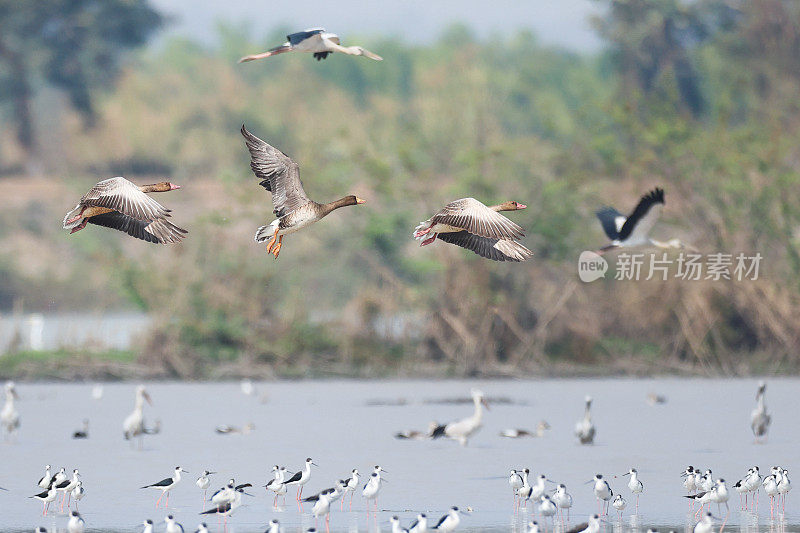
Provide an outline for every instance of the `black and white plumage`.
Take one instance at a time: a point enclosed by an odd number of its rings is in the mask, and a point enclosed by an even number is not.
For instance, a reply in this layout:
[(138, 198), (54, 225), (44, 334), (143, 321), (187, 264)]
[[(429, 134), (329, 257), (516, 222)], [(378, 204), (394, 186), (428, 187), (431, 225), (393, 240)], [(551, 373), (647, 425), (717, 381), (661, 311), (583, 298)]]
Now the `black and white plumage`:
[(490, 409), (482, 391), (476, 389), (472, 389), (471, 394), (474, 406), (474, 411), (472, 416), (437, 427), (432, 433), (432, 438), (438, 438), (444, 436), (457, 441), (463, 446), (466, 446), (469, 438), (477, 432), (482, 426), (483, 408)]
[(70, 514), (70, 518), (67, 525), (67, 529), (68, 533), (84, 533), (85, 523), (83, 519), (80, 515), (78, 511), (72, 511)]
[(282, 533), (282, 529), (280, 525), (280, 522), (276, 519), (272, 519), (268, 525), (268, 526), (264, 533)]
[(89, 435), (89, 420), (84, 418), (82, 428), (73, 432), (72, 439), (87, 439)]
[(154, 525), (152, 520), (150, 519), (146, 519), (142, 524), (144, 527), (142, 533), (153, 533)]
[(182, 525), (176, 521), (172, 515), (168, 515), (164, 520), (166, 524), (166, 530), (165, 528), (166, 533), (184, 533), (184, 529)]
[(49, 488), (37, 494), (29, 497), (42, 501), (43, 505), (42, 515), (46, 517), (49, 504), (55, 500), (57, 495), (56, 485), (56, 481), (57, 480), (53, 479)]
[(50, 485), (53, 477), (51, 474), (51, 465), (47, 464), (45, 468), (45, 474), (37, 483), (38, 486), (43, 489), (47, 489)]
[(246, 62), (269, 57), (283, 53), (293, 51), (314, 53), (312, 54), (318, 61), (326, 58), (330, 54), (336, 52), (357, 56), (363, 56), (380, 62), (382, 57), (359, 46), (341, 46), (339, 36), (322, 28), (313, 28), (287, 35), (287, 41), (281, 45), (262, 53), (245, 56), (240, 59), (239, 63)]
[(751, 428), (756, 439), (766, 438), (767, 433), (771, 422), (771, 417), (767, 412), (765, 402), (766, 382), (760, 381), (756, 398), (757, 400), (757, 405), (751, 414)]
[(627, 217), (612, 207), (603, 207), (597, 211), (596, 215), (611, 243), (601, 248), (598, 253), (622, 247), (634, 247), (653, 246), (661, 248), (668, 248), (683, 249), (688, 247), (678, 239), (672, 239), (666, 242), (658, 241), (648, 235), (658, 220), (665, 202), (664, 190), (660, 188), (655, 188), (642, 197), (635, 208)]
[(234, 491), (233, 499), (218, 504), (214, 507), (200, 513), (202, 515), (210, 515), (215, 514), (226, 517), (231, 515), (241, 504), (241, 498), (243, 490)]
[(158, 507), (162, 498), (166, 493), (167, 499), (166, 506), (168, 506), (169, 498), (169, 493), (181, 479), (181, 473), (189, 473), (179, 466), (177, 466), (174, 471), (173, 475), (171, 477), (165, 478), (157, 482), (141, 487), (142, 489), (153, 488), (161, 490), (162, 494), (158, 499), (155, 506)]
[(425, 533), (427, 530), (427, 515), (423, 513), (419, 513), (414, 522), (410, 525), (408, 529), (409, 533)]
[(441, 517), (437, 524), (432, 528), (446, 533), (450, 533), (456, 529), (460, 522), (460, 512), (459, 508), (454, 506), (450, 508), (447, 514)]

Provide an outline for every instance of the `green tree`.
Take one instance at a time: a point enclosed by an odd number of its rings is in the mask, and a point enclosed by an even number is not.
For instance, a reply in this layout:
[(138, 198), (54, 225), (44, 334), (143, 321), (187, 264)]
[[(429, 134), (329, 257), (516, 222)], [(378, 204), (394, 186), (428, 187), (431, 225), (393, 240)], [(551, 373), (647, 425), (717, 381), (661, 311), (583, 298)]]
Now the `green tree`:
[(10, 106), (17, 139), (27, 158), (26, 165), (29, 169), (35, 157), (37, 146), (33, 122), (32, 103), (37, 86), (43, 84), (58, 88), (66, 93), (72, 106), (91, 124), (94, 118), (92, 88), (110, 83), (118, 70), (120, 56), (126, 50), (143, 44), (163, 23), (161, 15), (150, 7), (147, 0), (30, 0), (23, 2), (15, 0), (0, 0), (0, 105)]

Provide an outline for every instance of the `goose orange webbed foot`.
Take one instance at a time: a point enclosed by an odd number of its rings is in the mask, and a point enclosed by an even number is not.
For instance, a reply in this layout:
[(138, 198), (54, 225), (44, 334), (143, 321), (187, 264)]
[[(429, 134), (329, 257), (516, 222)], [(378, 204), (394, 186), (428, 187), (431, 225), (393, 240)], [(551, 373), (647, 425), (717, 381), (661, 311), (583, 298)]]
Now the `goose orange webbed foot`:
[(284, 236), (280, 236), (277, 243), (272, 251), (273, 255), (274, 255), (275, 259), (277, 259), (281, 248), (282, 246), (282, 237)]

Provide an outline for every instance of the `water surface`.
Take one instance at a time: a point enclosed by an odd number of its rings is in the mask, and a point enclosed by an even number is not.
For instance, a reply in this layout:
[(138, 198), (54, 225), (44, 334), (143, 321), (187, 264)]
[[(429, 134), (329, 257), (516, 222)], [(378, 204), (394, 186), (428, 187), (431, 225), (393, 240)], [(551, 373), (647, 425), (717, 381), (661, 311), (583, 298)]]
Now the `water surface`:
[[(793, 472), (800, 435), (793, 403), (800, 379), (770, 380), (766, 399), (774, 421), (768, 444), (754, 444), (748, 419), (755, 402), (756, 380), (557, 380), (519, 381), (337, 381), (256, 383), (256, 394), (245, 397), (237, 383), (148, 383), (154, 405), (144, 409), (149, 424), (160, 418), (163, 432), (145, 439), (142, 451), (123, 440), (121, 422), (132, 409), (135, 384), (105, 384), (103, 400), (91, 399), (91, 384), (18, 384), (22, 427), (15, 442), (0, 445), (0, 485), (10, 490), (0, 493), (2, 531), (32, 531), (36, 525), (65, 528), (66, 516), (40, 517), (41, 503), (30, 499), (46, 464), (80, 469), (87, 493), (79, 508), (92, 531), (141, 531), (137, 524), (147, 517), (161, 524), (166, 512), (153, 506), (159, 493), (138, 488), (168, 476), (178, 464), (190, 472), (172, 493), (170, 510), (189, 532), (201, 521), (202, 493), (193, 483), (203, 469), (217, 471), (212, 487), (219, 488), (231, 477), (254, 484), (253, 494), (229, 521), (229, 531), (238, 533), (262, 531), (271, 518), (278, 518), (289, 532), (315, 525), (308, 505), (299, 513), (291, 490), (284, 506), (276, 511), (263, 488), (275, 463), (299, 470), (308, 455), (318, 464), (304, 492), (310, 495), (348, 475), (354, 466), (367, 475), (376, 463), (388, 470), (379, 501), (378, 529), (389, 531), (389, 517), (396, 513), (407, 526), (418, 511), (436, 519), (452, 505), (473, 509), (462, 521), (462, 531), (518, 531), (527, 518), (524, 513), (515, 517), (506, 477), (510, 468), (528, 467), (566, 485), (574, 498), (571, 526), (583, 520), (597, 508), (590, 486), (582, 483), (601, 472), (630, 503), (621, 523), (611, 518), (606, 531), (645, 531), (649, 526), (681, 531), (693, 525), (679, 475), (689, 463), (726, 479), (731, 490), (731, 511), (726, 529), (800, 531), (793, 494), (789, 494), (785, 518), (770, 522), (768, 500), (762, 495), (758, 514), (740, 512), (733, 485), (752, 464), (764, 470), (777, 463)], [(431, 420), (445, 422), (471, 414), (472, 404), (443, 401), (468, 396), (470, 387), (478, 387), (496, 401), (484, 419), (484, 426), (466, 448), (447, 440), (412, 442), (392, 438), (397, 429), (424, 429)], [(376, 530), (376, 519), (368, 517), (358, 496), (351, 512), (332, 512), (332, 531)], [(584, 395), (594, 396), (595, 446), (579, 446), (572, 433), (575, 422), (582, 416)], [(633, 501), (620, 474), (637, 467), (645, 487), (637, 517), (629, 516)], [(553, 427), (544, 438), (500, 439), (499, 430), (509, 427), (533, 428), (543, 418)], [(257, 428), (248, 435), (217, 435), (213, 429), (220, 424), (241, 426), (252, 421)], [(85, 417), (91, 419), (90, 439), (76, 442), (69, 437)], [(651, 406), (644, 401), (650, 391), (667, 396), (667, 404)], [(216, 517), (205, 520), (217, 531)]]

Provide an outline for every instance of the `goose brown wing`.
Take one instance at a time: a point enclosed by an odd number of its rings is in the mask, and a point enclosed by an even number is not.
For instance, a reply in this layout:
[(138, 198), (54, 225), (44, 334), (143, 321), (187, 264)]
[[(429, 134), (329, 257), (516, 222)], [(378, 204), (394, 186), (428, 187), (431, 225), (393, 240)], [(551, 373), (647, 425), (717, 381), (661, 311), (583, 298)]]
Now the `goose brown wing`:
[(241, 131), (251, 156), (251, 168), (255, 175), (263, 181), (259, 182), (266, 190), (271, 192), (275, 215), (281, 217), (301, 206), (310, 202), (301, 182), (297, 163), (285, 154), (249, 132), (243, 124)]
[(462, 228), (470, 233), (483, 237), (495, 239), (515, 240), (524, 236), (524, 231), (521, 227), (502, 215), (486, 206), (482, 203), (472, 198), (466, 198), (450, 202), (438, 213), (431, 218), (431, 222)]
[(505, 240), (482, 237), (465, 231), (453, 232), (440, 233), (436, 236), (443, 241), (470, 250), (483, 257), (496, 261), (505, 261), (518, 262), (526, 260), (534, 254), (531, 251), (516, 241)]
[(99, 182), (83, 196), (80, 203), (84, 205), (108, 208), (136, 219), (149, 221), (170, 216), (170, 211), (141, 191), (136, 185), (122, 177), (109, 178)]
[(114, 211), (88, 218), (89, 223), (122, 231), (133, 237), (152, 243), (171, 244), (180, 242), (188, 232), (164, 219), (157, 219), (153, 221), (142, 221), (119, 212)]

